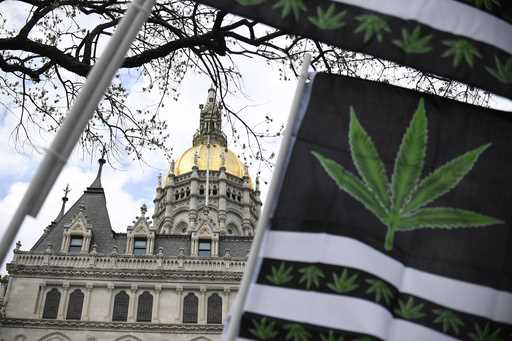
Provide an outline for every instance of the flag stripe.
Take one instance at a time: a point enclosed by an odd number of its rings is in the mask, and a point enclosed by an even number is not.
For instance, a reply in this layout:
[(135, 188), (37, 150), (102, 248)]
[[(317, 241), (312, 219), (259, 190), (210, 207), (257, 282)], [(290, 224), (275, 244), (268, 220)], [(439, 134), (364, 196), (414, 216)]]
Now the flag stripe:
[(322, 233), (304, 233), (273, 231), (268, 231), (261, 251), (260, 256), (264, 257), (302, 262), (328, 264), (360, 269), (385, 280), (397, 288), (401, 292), (416, 296), (443, 306), (447, 306), (460, 311), (508, 324), (512, 324), (512, 293), (501, 291), (495, 289), (432, 274), (407, 267), (393, 258), (381, 253), (365, 244), (351, 238), (330, 235)]
[[(414, 322), (424, 326), (456, 337), (460, 334), (471, 334), (474, 325), (484, 326), (488, 324), (492, 325), (494, 329), (499, 329), (508, 334), (512, 333), (512, 325), (495, 322), (485, 318), (456, 310), (452, 308), (429, 301), (419, 297), (399, 292), (397, 288), (380, 278), (357, 269), (316, 263), (296, 262), (265, 258), (261, 264), (261, 270), (257, 280), (257, 284), (307, 291), (313, 291), (327, 294), (348, 296), (365, 300), (381, 305), (397, 318), (401, 318), (407, 311), (403, 310), (403, 305), (409, 303), (418, 308), (418, 315)], [(449, 328), (442, 324), (440, 319), (447, 314), (465, 322), (455, 328)], [(286, 276), (278, 275), (286, 272)]]
[(422, 1), (400, 0), (387, 1), (377, 0), (332, 0), (337, 2), (360, 7), (392, 16), (399, 17), (406, 20), (414, 20), (439, 30), (466, 37), (480, 41), (497, 47), (512, 54), (512, 25), (492, 15), (481, 10), (456, 1), (448, 0), (426, 0)]
[(414, 334), (414, 341), (452, 341), (456, 339), (415, 323), (393, 318), (389, 311), (379, 305), (355, 298), (312, 292), (306, 292), (298, 290), (280, 288), (254, 284), (250, 289), (245, 308), (246, 311), (275, 317), (309, 323), (329, 328), (342, 329), (372, 335), (385, 340), (393, 341), (404, 340)]

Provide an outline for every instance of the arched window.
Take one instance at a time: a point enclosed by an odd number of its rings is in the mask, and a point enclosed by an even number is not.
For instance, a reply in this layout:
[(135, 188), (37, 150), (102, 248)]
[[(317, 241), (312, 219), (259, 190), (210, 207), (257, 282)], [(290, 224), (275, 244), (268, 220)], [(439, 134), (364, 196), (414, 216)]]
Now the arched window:
[(197, 296), (192, 293), (188, 293), (184, 298), (183, 307), (183, 323), (197, 323), (198, 319), (198, 300)]
[(129, 302), (129, 297), (127, 293), (124, 291), (122, 291), (115, 295), (112, 320), (115, 321), (127, 321)]
[(151, 322), (152, 318), (153, 301), (153, 297), (148, 291), (144, 291), (139, 297), (138, 299), (137, 316), (137, 322)]
[(204, 187), (205, 186), (201, 185), (199, 191), (199, 193), (200, 195), (204, 195), (205, 192)]
[(222, 322), (222, 298), (216, 293), (214, 293), (208, 298), (207, 303), (207, 323), (210, 324), (221, 324)]
[(80, 289), (76, 289), (70, 294), (69, 299), (67, 312), (66, 317), (67, 320), (80, 320), (82, 315), (82, 311), (84, 298), (84, 295)]
[(45, 319), (55, 319), (57, 318), (61, 294), (58, 289), (54, 288), (47, 292), (43, 311), (43, 316), (41, 316)]

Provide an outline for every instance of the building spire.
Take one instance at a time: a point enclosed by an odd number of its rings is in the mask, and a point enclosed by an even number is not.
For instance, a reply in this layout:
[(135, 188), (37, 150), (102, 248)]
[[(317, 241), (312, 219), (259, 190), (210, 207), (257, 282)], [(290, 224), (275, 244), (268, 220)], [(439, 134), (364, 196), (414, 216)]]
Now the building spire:
[(200, 112), (200, 122), (198, 131), (194, 134), (193, 141), (193, 145), (195, 146), (208, 143), (208, 139), (213, 144), (217, 144), (226, 147), (227, 145), (227, 140), (225, 135), (222, 131), (222, 115), (221, 111), (222, 107), (221, 102), (217, 101), (217, 94), (216, 90), (213, 85), (209, 88), (205, 104), (199, 104)]
[(95, 179), (91, 185), (90, 184), (89, 188), (102, 188), (101, 179), (102, 170), (103, 166), (106, 162), (106, 160), (104, 159), (106, 152), (106, 151), (105, 147), (103, 147), (102, 154), (100, 158), (98, 161), (99, 165), (97, 175)]
[(72, 190), (69, 188), (69, 184), (67, 184), (64, 190), (64, 197), (62, 197), (62, 202), (61, 209), (56, 219), (54, 220), (56, 221), (60, 220), (63, 216), (65, 212), (65, 207), (68, 200), (68, 193)]

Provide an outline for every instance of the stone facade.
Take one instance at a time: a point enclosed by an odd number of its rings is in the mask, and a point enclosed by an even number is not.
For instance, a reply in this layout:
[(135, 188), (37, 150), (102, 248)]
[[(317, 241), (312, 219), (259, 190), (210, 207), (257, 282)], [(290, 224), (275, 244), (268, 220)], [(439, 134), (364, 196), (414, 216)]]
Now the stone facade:
[(194, 136), (192, 154), (189, 149), (177, 162), (173, 162), (164, 182), (159, 177), (154, 200), (154, 212), (150, 219), (144, 204), (125, 234), (112, 231), (106, 205), (107, 196), (101, 184), (101, 171), (105, 160), (101, 159), (97, 177), (80, 198), (69, 210), (64, 209), (67, 198), (63, 198), (63, 207), (57, 218), (44, 231), (37, 243), (28, 251), (23, 251), (19, 243), (15, 249), (13, 261), (6, 267), (9, 274), (0, 280), (0, 341), (7, 341), (212, 341), (220, 339), (223, 321), (236, 296), (245, 265), (261, 205), (257, 180), (255, 189), (246, 168), (234, 154), (227, 149), (227, 140), (221, 129), (221, 107), (215, 100), (215, 90), (210, 88), (205, 106), (201, 106), (200, 127)]

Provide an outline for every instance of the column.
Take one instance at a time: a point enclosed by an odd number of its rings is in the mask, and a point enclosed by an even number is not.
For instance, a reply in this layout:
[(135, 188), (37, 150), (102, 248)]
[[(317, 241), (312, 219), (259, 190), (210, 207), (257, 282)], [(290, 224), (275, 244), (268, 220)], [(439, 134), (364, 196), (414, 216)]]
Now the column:
[(41, 319), (42, 317), (42, 306), (45, 296), (45, 294), (46, 282), (43, 281), (39, 286), (38, 294), (34, 310), (34, 314), (36, 315), (36, 318)]
[(159, 315), (160, 297), (160, 293), (162, 288), (161, 285), (156, 285), (154, 291), (155, 292), (153, 300), (152, 323), (159, 323)]
[(200, 290), (199, 306), (198, 307), (199, 316), (198, 323), (201, 324), (205, 324), (206, 322), (206, 287), (201, 287)]
[(89, 318), (90, 301), (93, 284), (91, 283), (87, 283), (86, 286), (86, 290), (83, 307), (83, 314), (82, 312), (83, 317), (82, 319), (88, 322)]
[(62, 320), (64, 319), (67, 306), (68, 299), (69, 283), (63, 283), (63, 288), (58, 311), (57, 319)]
[(225, 287), (227, 288), (224, 288), (223, 307), (222, 317), (224, 323), (224, 320), (227, 316), (229, 312), (230, 306), (230, 298), (231, 290), (229, 287)]
[(135, 322), (136, 310), (135, 312), (136, 306), (136, 302), (137, 296), (136, 298), (137, 287), (136, 285), (132, 285), (130, 289), (130, 298), (128, 310), (128, 314), (127, 321), (130, 322)]
[(111, 321), (112, 319), (111, 314), (112, 316), (112, 309), (113, 299), (114, 301), (113, 293), (114, 287), (115, 287), (113, 283), (108, 283), (107, 285), (108, 293), (108, 297), (109, 297), (107, 310), (105, 314), (104, 321)]
[(180, 323), (182, 322), (183, 310), (183, 289), (181, 286), (177, 286), (176, 288), (176, 292), (178, 304), (178, 314), (176, 318), (176, 320), (179, 324)]

